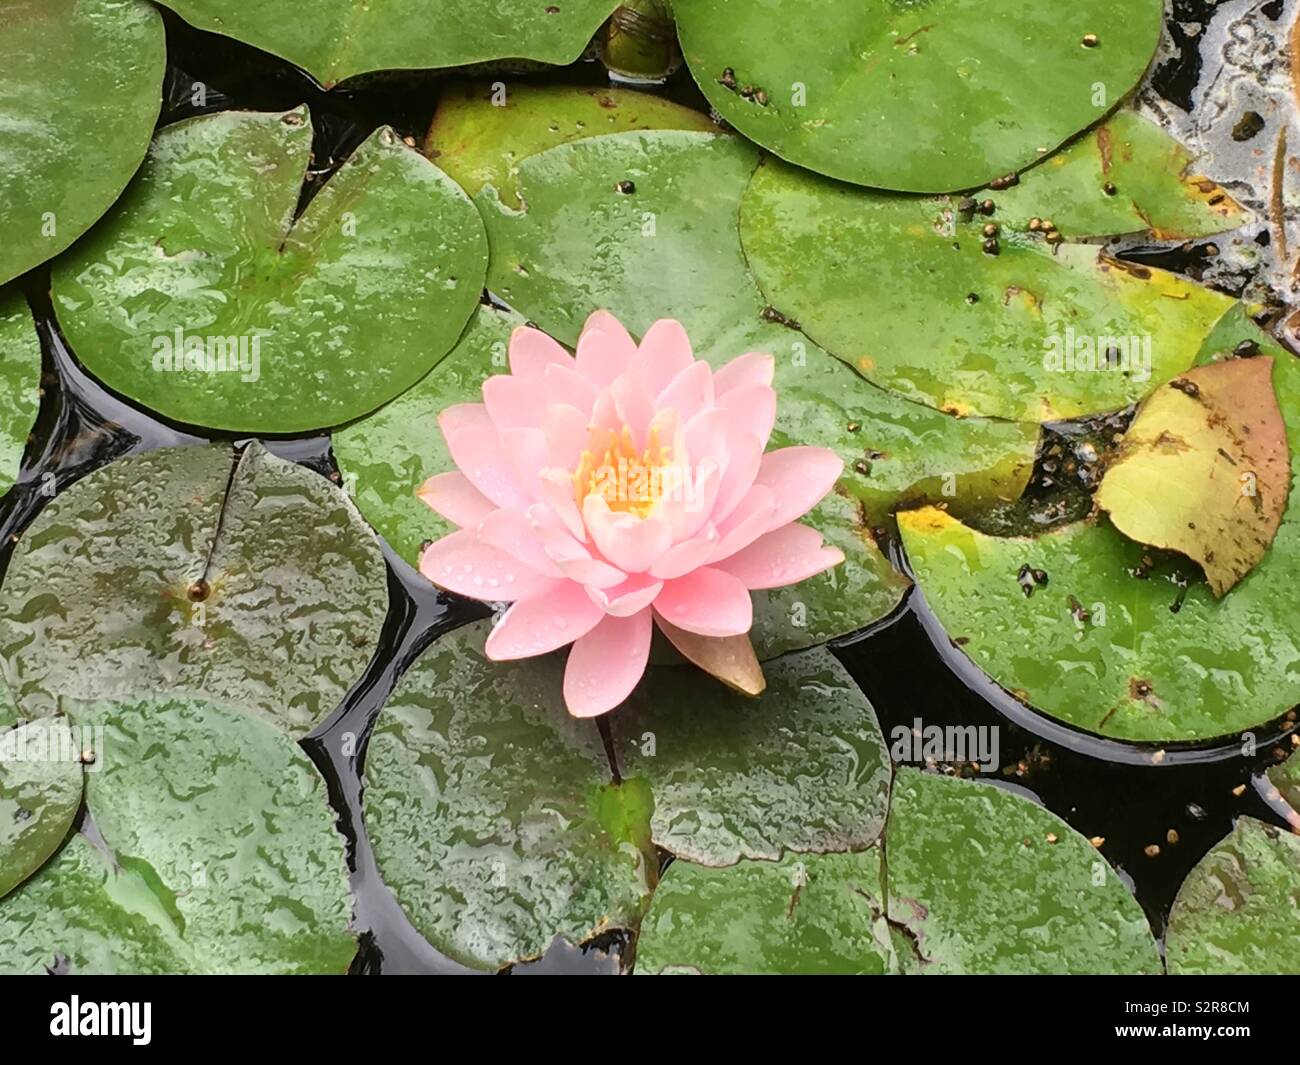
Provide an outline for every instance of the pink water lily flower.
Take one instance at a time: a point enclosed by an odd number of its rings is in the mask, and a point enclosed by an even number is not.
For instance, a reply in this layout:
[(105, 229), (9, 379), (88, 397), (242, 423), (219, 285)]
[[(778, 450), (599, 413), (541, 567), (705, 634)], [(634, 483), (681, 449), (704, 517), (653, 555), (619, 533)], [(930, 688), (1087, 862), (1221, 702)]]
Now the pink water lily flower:
[(593, 313), (583, 329), (574, 357), (546, 334), (533, 328), (516, 328), (509, 343), (509, 373), (489, 377), (482, 386), (483, 402), (451, 406), (438, 420), (457, 470), (432, 476), (419, 490), (419, 497), (459, 529), (425, 548), (420, 571), (440, 588), (479, 600), (512, 603), (486, 640), (487, 657), (502, 661), (543, 654), (572, 643), (564, 679), (564, 698), (571, 714), (589, 718), (612, 710), (628, 697), (646, 668), (654, 618), (701, 637), (735, 637), (748, 633), (754, 616), (750, 591), (794, 584), (844, 561), (815, 529), (796, 523), (833, 487), (842, 469), (841, 459), (825, 448), (797, 446), (764, 453), (776, 414), (772, 356), (745, 353), (716, 372), (694, 356), (684, 328), (675, 320), (656, 321), (638, 346), (611, 313)]

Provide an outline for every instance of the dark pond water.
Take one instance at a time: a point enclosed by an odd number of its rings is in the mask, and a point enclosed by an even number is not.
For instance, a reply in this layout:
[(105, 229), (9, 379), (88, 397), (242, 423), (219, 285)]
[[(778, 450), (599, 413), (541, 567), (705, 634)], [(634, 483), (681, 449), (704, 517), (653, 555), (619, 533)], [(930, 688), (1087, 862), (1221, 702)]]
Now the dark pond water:
[[(1267, 803), (1261, 773), (1289, 750), (1295, 714), (1257, 732), (1257, 752), (1247, 757), (1236, 737), (1204, 745), (1170, 746), (1156, 765), (1153, 749), (1100, 740), (1033, 713), (987, 679), (953, 646), (915, 590), (895, 614), (867, 632), (841, 642), (834, 650), (873, 702), (885, 732), (922, 716), (926, 724), (998, 726), (1001, 765), (988, 776), (1043, 803), (1087, 837), (1102, 837), (1101, 851), (1135, 892), (1159, 937), (1183, 876), (1243, 813), (1285, 826), (1284, 814)], [(362, 939), (354, 973), (445, 973), (468, 971), (434, 951), (411, 926), (378, 875), (360, 818), (360, 766), (369, 729), (402, 670), (440, 634), (485, 614), (483, 607), (441, 595), (388, 550), (391, 607), (376, 658), (336, 713), (303, 743), (323, 774), (347, 838)], [(307, 102), (312, 112), (315, 136), (313, 168), (302, 203), (375, 127), (386, 124), (420, 143), (437, 102), (437, 79), (403, 77), (356, 90), (326, 93), (302, 72), (279, 60), (216, 36), (196, 32), (167, 13), (169, 60), (163, 123), (222, 108), (285, 110)], [(44, 361), (42, 409), (20, 482), (0, 503), (0, 565), (7, 565), (12, 537), (29, 523), (50, 496), (104, 463), (141, 450), (213, 439), (240, 440), (227, 434), (196, 434), (140, 411), (87, 376), (62, 337), (48, 299), (48, 272), (42, 268), (24, 280), (42, 338)], [(586, 950), (558, 945), (540, 961), (515, 967), (514, 972), (615, 972), (623, 938), (614, 934)], [(1157, 67), (1152, 84), (1168, 100), (1182, 104), (1196, 81), (1199, 62), (1189, 40), (1178, 30), (1175, 53)], [(265, 439), (271, 451), (338, 479), (327, 436)], [(1159, 265), (1198, 277), (1209, 251), (1200, 244), (1172, 249), (1130, 249), (1125, 255), (1159, 259)], [(581, 62), (562, 70), (529, 76), (528, 80), (607, 85), (602, 66)], [(683, 70), (655, 91), (707, 112), (689, 76)], [(1187, 20), (1208, 9), (1203, 0), (1174, 0), (1175, 17)], [(346, 734), (362, 739), (354, 757), (341, 756)], [(207, 99), (195, 96), (201, 82)]]

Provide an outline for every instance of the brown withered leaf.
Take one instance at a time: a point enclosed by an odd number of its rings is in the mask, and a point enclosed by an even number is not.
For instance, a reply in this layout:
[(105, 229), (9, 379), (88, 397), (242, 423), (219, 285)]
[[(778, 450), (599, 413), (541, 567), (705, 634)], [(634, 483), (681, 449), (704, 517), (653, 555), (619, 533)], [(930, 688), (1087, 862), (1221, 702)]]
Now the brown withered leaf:
[(1290, 484), (1290, 458), (1283, 420), (1272, 385), (1273, 358), (1261, 357), (1228, 360), (1192, 369), (1158, 388), (1144, 401), (1127, 433), (1118, 458), (1105, 475), (1096, 498), (1119, 530), (1137, 542), (1178, 551), (1201, 564), (1214, 595), (1222, 596), (1248, 573), (1266, 553), (1285, 511)]
[(766, 680), (747, 633), (731, 637), (707, 637), (686, 631), (657, 616), (656, 622), (664, 634), (683, 657), (732, 689), (749, 696), (758, 696), (766, 688)]

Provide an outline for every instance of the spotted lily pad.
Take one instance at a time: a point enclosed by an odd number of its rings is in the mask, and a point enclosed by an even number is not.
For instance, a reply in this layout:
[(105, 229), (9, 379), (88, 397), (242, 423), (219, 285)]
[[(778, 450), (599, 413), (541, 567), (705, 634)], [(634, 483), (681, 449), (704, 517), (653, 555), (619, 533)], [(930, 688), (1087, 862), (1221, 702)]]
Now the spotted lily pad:
[(889, 919), (904, 932), (914, 948), (908, 966), (924, 973), (1052, 974), (1057, 973), (1159, 974), (1160, 960), (1146, 918), (1133, 896), (1089, 842), (1049, 811), (995, 785), (959, 780), (904, 767), (897, 769), (886, 836)]
[(358, 3), (353, 0), (317, 0), (308, 6), (278, 0), (249, 4), (235, 0), (164, 0), (165, 4), (197, 28), (220, 33), (291, 61), (328, 87), (362, 73), (389, 70), (447, 68), (505, 59), (520, 59), (566, 65), (579, 57), (600, 25), (618, 4), (613, 0), (495, 0), (490, 5), (470, 0), (394, 0), (381, 4)]
[(4, 205), (5, 240), (0, 245), (0, 285), (56, 255), (82, 235), (113, 205), (145, 156), (160, 111), (165, 59), (164, 27), (157, 11), (145, 0), (5, 0), (0, 38), (0, 204)]
[(1023, 230), (1033, 218), (1049, 222), (1070, 239), (1147, 232), (1156, 240), (1188, 240), (1236, 228), (1248, 220), (1248, 215), (1220, 185), (1201, 175), (1192, 154), (1159, 126), (1129, 109), (1122, 109), (1037, 166), (1020, 175), (1016, 185), (979, 194), (994, 199), (998, 223)]
[(779, 156), (808, 169), (857, 184), (914, 192), (942, 192), (981, 186), (997, 176), (1023, 168), (1097, 120), (1137, 83), (1156, 49), (1163, 11), (1159, 0), (1081, 0), (1063, 7), (1024, 0), (934, 0), (923, 5), (883, 0), (799, 0), (759, 4), (743, 0), (675, 0), (674, 9), (686, 62), (705, 96), (730, 124)]
[(881, 974), (898, 970), (882, 900), (882, 861), (878, 847), (858, 853), (787, 856), (779, 861), (744, 861), (732, 868), (716, 869), (677, 860), (668, 868), (642, 924), (635, 949), (637, 974)]
[(41, 349), (27, 304), (20, 291), (9, 289), (0, 291), (0, 493), (6, 491), (17, 479), (27, 441), (39, 409), (41, 363)]
[(758, 698), (746, 698), (707, 680), (694, 667), (660, 668), (613, 720), (613, 728), (624, 740), (620, 753), (626, 773), (645, 779), (654, 794), (652, 837), (656, 846), (702, 865), (727, 866), (743, 858), (779, 859), (784, 852), (813, 853), (864, 849), (879, 836), (888, 806), (890, 762), (873, 709), (851, 678), (828, 651), (815, 649), (787, 656), (764, 666), (768, 687)]
[(351, 909), (343, 840), (336, 831), (323, 780), (298, 746), (271, 725), (200, 698), (165, 696), (117, 704), (81, 704), (73, 713), (82, 728), (97, 728), (96, 771), (87, 774), (87, 805), (111, 854), (98, 853), (81, 837), (74, 837), (54, 861), (0, 905), (0, 971), (37, 972), (60, 957), (72, 973), (344, 973), (355, 953), (356, 941), (348, 931)]
[(1285, 425), (1272, 388), (1273, 358), (1263, 356), (1228, 360), (1194, 368), (1153, 392), (1143, 403), (1125, 436), (1118, 455), (1106, 472), (1095, 498), (1119, 530), (1138, 542), (1178, 550), (1200, 564), (1215, 595), (1222, 596), (1253, 568), (1265, 554), (1286, 510), (1290, 479), (1289, 456)]
[(50, 714), (66, 699), (124, 698), (162, 691), (199, 693), (257, 714), (299, 737), (333, 710), (365, 667), (377, 642), (387, 608), (387, 578), (379, 545), (344, 496), (317, 474), (271, 455), (255, 442), (238, 457), (228, 445), (164, 449), (120, 460), (75, 483), (47, 505), (16, 547), (0, 594), (0, 648), (18, 705), (29, 718)]
[[(998, 683), (1031, 705), (1080, 728), (1118, 739), (1160, 741), (1208, 739), (1259, 726), (1300, 703), (1300, 632), (1290, 593), (1300, 569), (1300, 513), (1291, 505), (1262, 562), (1224, 597), (1217, 599), (1194, 565), (1137, 544), (1121, 535), (1104, 516), (1059, 528), (1034, 539), (990, 537), (931, 507), (900, 515), (899, 524), (912, 568), (927, 602), (951, 637), (964, 637), (963, 651)], [(1217, 328), (1197, 360), (1207, 363), (1228, 354), (1244, 340), (1272, 360), (1273, 387), (1286, 422), (1292, 456), (1300, 449), (1300, 366), (1293, 355), (1249, 336), (1238, 309)]]
[(901, 197), (855, 189), (770, 160), (756, 171), (741, 204), (741, 235), (750, 265), (767, 300), (783, 314), (798, 320), (809, 337), (887, 390), (951, 413), (1039, 421), (1076, 417), (1121, 408), (1189, 367), (1204, 337), (1232, 304), (1228, 298), (1163, 271), (1114, 260), (1093, 245), (1049, 244), (1042, 235), (1002, 230), (999, 237), (985, 239), (980, 228), (990, 221), (978, 213), (965, 222), (956, 200)]
[(675, 129), (716, 132), (717, 127), (707, 116), (658, 96), (622, 89), (527, 84), (455, 83), (442, 90), (425, 143), (424, 152), (472, 196), (488, 185), (496, 187), (501, 201), (515, 208), (522, 206), (515, 195), (513, 168), (525, 158), (562, 143), (629, 130)]
[(301, 432), (342, 423), (369, 412), (415, 383), (455, 344), (479, 297), (488, 253), (479, 217), (458, 185), (384, 127), (364, 142), (294, 218), (313, 141), (308, 112), (303, 107), (281, 115), (226, 111), (182, 121), (160, 132), (139, 175), (111, 217), (55, 265), (53, 299), (62, 327), (78, 356), (104, 383), (167, 418), (212, 428), (256, 432)]
[(62, 717), (34, 722), (0, 732), (0, 899), (6, 895), (37, 870), (65, 839), (78, 810), (82, 794), (82, 770), (73, 734)]
[(487, 626), (475, 623), (441, 638), (410, 668), (381, 713), (366, 750), (364, 803), (366, 824), (381, 873), (417, 929), (441, 952), (469, 966), (490, 970), (543, 953), (556, 935), (576, 944), (610, 928), (634, 927), (648, 898), (657, 870), (645, 853), (651, 802), (642, 781), (613, 785), (599, 736), (591, 722), (574, 719), (565, 710), (561, 696), (563, 660), (555, 656), (496, 664), (481, 657)]
[(1191, 871), (1180, 888), (1171, 911), (1166, 938), (1167, 969), (1172, 975), (1241, 974), (1300, 974), (1300, 837), (1249, 817), (1239, 818), (1229, 836), (1216, 845)]

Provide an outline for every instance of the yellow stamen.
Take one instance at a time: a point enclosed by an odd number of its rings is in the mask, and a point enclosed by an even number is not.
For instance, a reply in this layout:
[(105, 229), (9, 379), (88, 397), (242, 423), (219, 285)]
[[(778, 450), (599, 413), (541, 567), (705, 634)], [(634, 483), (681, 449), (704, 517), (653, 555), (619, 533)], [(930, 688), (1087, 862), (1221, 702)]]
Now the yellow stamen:
[(648, 516), (668, 489), (663, 472), (671, 463), (671, 446), (660, 443), (657, 428), (651, 428), (646, 448), (637, 454), (631, 429), (624, 424), (619, 431), (603, 428), (592, 428), (588, 443), (573, 474), (575, 497), (580, 508), (587, 495), (595, 494), (604, 498), (612, 511), (632, 514), (642, 518)]

